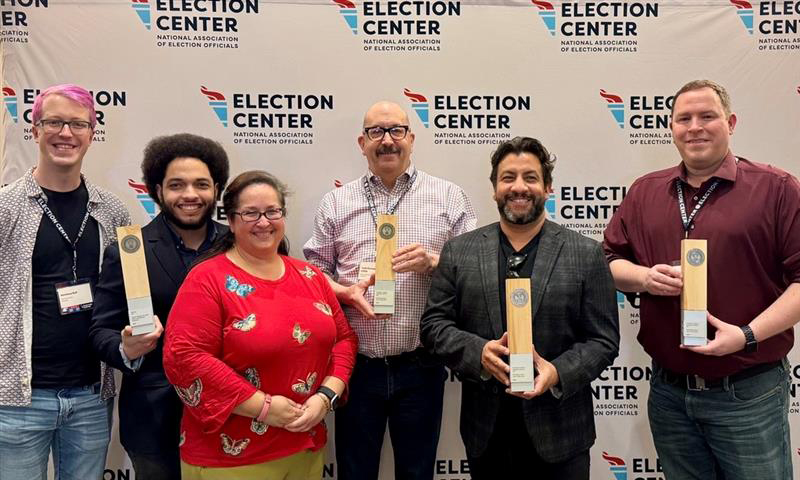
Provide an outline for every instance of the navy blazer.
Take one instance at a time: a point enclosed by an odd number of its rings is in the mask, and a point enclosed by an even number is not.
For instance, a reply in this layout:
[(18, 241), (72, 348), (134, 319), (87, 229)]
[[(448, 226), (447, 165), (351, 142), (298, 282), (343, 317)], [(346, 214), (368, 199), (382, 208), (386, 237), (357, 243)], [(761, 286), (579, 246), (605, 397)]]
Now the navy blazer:
[[(599, 243), (549, 221), (544, 221), (531, 279), (531, 297), (534, 345), (539, 355), (553, 364), (559, 373), (561, 395), (557, 398), (549, 392), (523, 403), (524, 416), (530, 438), (540, 457), (549, 462), (563, 461), (591, 447), (596, 438), (590, 384), (618, 356), (619, 332), (615, 288), (608, 266)], [(495, 223), (451, 239), (444, 246), (429, 291), (426, 309), (421, 320), (421, 339), (426, 348), (441, 359), (462, 381), (462, 397), (460, 431), (469, 457), (478, 457), (485, 451), (493, 431), (504, 388), (496, 379), (481, 380), (481, 351), (487, 340), (500, 338), (503, 334), (498, 279), (499, 225)]]
[[(162, 360), (164, 334), (153, 351), (145, 355), (141, 366), (135, 373), (126, 367), (119, 350), (120, 342), (120, 331), (129, 324), (127, 306), (118, 246), (115, 242), (106, 249), (100, 278), (95, 289), (93, 316), (93, 323), (89, 335), (91, 344), (99, 358), (122, 372), (123, 377), (118, 406), (120, 423), (120, 440), (126, 450), (142, 454), (157, 454), (164, 451), (178, 449), (182, 404), (165, 376)], [(168, 230), (164, 217), (160, 214), (142, 229), (142, 234), (153, 309), (165, 329), (171, 307), (187, 272), (179, 255), (173, 234)], [(227, 227), (215, 222), (219, 233), (227, 231)]]

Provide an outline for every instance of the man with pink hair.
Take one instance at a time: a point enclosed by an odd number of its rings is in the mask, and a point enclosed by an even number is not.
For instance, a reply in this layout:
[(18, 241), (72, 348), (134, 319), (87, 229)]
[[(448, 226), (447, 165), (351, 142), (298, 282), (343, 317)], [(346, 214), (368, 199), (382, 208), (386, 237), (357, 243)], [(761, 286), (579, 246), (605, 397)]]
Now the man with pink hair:
[(47, 478), (48, 458), (52, 450), (56, 479), (96, 479), (102, 477), (110, 434), (112, 399), (115, 390), (112, 371), (100, 363), (89, 344), (88, 333), (91, 322), (94, 287), (98, 279), (102, 253), (116, 238), (115, 227), (130, 224), (130, 216), (121, 201), (113, 194), (90, 183), (81, 173), (83, 159), (92, 141), (96, 118), (92, 94), (81, 87), (67, 84), (50, 87), (38, 94), (33, 107), (33, 135), (39, 149), (38, 162), (19, 179), (0, 190), (0, 326), (0, 431), (0, 477), (4, 480), (43, 480)]

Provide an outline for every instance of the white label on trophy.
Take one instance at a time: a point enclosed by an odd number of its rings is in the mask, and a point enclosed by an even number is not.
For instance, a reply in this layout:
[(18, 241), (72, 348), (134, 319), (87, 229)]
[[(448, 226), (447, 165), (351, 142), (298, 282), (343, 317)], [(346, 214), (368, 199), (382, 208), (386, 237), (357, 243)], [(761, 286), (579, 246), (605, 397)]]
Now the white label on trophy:
[(130, 298), (127, 300), (128, 306), (129, 322), (132, 328), (132, 335), (146, 334), (154, 331), (155, 327), (153, 319), (153, 313), (151, 297), (142, 297), (138, 298)]
[(534, 363), (532, 353), (524, 354), (512, 354), (509, 356), (511, 371), (510, 379), (511, 385), (510, 387), (512, 392), (521, 392), (532, 391), (534, 387)]
[(707, 344), (707, 322), (706, 311), (696, 310), (681, 310), (681, 328), (682, 332), (681, 344), (688, 346), (701, 346)]
[(395, 281), (385, 280), (375, 281), (374, 292), (374, 312), (377, 314), (394, 314), (395, 290)]

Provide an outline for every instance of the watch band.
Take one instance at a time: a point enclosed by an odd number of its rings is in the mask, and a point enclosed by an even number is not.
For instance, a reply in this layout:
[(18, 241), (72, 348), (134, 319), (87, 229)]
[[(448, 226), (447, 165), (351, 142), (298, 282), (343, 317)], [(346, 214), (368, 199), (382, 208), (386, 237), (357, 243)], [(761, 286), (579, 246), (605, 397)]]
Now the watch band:
[(745, 325), (740, 327), (745, 337), (745, 342), (744, 351), (747, 353), (751, 353), (757, 351), (758, 343), (756, 339), (752, 330), (749, 325)]
[(337, 405), (337, 401), (339, 397), (337, 393), (332, 389), (328, 387), (324, 386), (320, 386), (316, 393), (320, 394), (324, 396), (328, 399), (330, 406), (330, 411), (333, 411)]

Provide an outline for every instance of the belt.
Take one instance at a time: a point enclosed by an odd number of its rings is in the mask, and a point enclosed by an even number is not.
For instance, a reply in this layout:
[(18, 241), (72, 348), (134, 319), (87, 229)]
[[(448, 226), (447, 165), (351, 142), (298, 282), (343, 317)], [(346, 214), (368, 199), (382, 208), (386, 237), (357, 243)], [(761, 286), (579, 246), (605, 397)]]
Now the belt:
[(702, 391), (717, 388), (721, 388), (731, 383), (749, 378), (766, 372), (782, 365), (782, 361), (776, 361), (752, 366), (731, 375), (717, 379), (706, 379), (698, 375), (688, 374), (679, 374), (668, 370), (655, 364), (654, 363), (657, 373), (664, 382), (670, 385), (692, 391)]
[(430, 358), (430, 354), (427, 353), (424, 348), (419, 348), (408, 352), (404, 352), (400, 354), (383, 357), (369, 357), (359, 353), (357, 356), (357, 361), (368, 364), (383, 363), (387, 365), (393, 365), (419, 363), (421, 360)]

